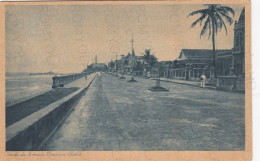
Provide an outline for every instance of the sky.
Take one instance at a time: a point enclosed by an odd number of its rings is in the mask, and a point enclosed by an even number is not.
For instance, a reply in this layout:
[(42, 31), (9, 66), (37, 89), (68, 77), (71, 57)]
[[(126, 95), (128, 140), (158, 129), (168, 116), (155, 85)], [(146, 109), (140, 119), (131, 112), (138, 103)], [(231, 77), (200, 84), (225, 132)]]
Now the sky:
[[(73, 73), (80, 72), (95, 61), (95, 55), (97, 55), (99, 63), (106, 63), (123, 54), (125, 55), (131, 51), (131, 33), (133, 33), (134, 44), (134, 48), (136, 55), (142, 55), (145, 49), (151, 49), (151, 52), (157, 57), (159, 61), (174, 60), (179, 56), (181, 49), (212, 49), (212, 41), (206, 36), (200, 38), (201, 25), (191, 28), (191, 25), (200, 15), (187, 18), (188, 14), (199, 9), (206, 8), (202, 5), (145, 5), (62, 5), (64, 6), (53, 5), (45, 6), (41, 5), (6, 6), (5, 17), (6, 25), (5, 29), (6, 45), (6, 72), (16, 72), (36, 73), (40, 72)], [(227, 36), (224, 29), (216, 36), (216, 49), (231, 49), (233, 46), (234, 22), (231, 26), (227, 25), (228, 31)], [(243, 7), (242, 5), (227, 5), (233, 8), (235, 12), (234, 21), (238, 20)]]

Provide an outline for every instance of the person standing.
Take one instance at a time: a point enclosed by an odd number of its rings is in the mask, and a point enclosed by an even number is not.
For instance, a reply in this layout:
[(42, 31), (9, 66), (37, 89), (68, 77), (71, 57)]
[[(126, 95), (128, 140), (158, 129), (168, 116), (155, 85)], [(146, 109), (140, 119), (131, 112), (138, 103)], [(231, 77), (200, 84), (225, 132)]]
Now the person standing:
[(206, 77), (204, 73), (202, 73), (201, 78), (201, 88), (205, 89), (203, 88), (205, 88)]
[(85, 71), (85, 80), (87, 80), (87, 73)]

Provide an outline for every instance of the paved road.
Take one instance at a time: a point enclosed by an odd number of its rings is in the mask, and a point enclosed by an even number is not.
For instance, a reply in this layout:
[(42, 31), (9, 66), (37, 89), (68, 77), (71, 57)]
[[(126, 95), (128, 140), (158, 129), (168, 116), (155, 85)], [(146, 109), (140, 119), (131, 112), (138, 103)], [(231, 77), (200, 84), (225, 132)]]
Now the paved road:
[(139, 78), (135, 79), (139, 81), (135, 83), (129, 83), (117, 77), (107, 74), (103, 74), (102, 78), (97, 77), (91, 86), (75, 108), (62, 125), (47, 142), (45, 147), (41, 150), (67, 151), (72, 150), (89, 151), (138, 150), (200, 150), (244, 150), (244, 105), (245, 103), (244, 94), (237, 94), (211, 90), (165, 82), (161, 82), (161, 85), (170, 89), (170, 92), (150, 92), (148, 88), (155, 85), (155, 81)]

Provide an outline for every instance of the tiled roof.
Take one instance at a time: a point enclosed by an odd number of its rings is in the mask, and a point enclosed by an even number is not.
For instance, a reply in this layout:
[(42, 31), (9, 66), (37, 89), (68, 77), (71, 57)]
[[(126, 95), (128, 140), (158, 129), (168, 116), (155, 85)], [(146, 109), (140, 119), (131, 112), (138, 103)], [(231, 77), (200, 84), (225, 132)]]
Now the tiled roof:
[[(182, 49), (182, 51), (184, 55), (187, 59), (192, 58), (190, 59), (195, 58), (211, 58), (213, 53), (213, 51), (209, 49)], [(216, 50), (216, 54), (227, 52), (232, 51), (230, 50)]]

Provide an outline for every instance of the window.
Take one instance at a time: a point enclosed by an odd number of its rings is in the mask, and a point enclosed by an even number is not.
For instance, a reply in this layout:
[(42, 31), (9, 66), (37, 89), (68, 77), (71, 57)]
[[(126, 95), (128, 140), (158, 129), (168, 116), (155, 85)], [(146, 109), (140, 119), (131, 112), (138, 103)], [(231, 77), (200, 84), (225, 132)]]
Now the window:
[(240, 31), (236, 36), (235, 42), (235, 46), (238, 47), (238, 46), (242, 46), (242, 42), (243, 44), (242, 39), (242, 34)]

